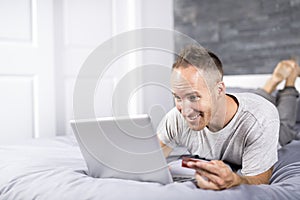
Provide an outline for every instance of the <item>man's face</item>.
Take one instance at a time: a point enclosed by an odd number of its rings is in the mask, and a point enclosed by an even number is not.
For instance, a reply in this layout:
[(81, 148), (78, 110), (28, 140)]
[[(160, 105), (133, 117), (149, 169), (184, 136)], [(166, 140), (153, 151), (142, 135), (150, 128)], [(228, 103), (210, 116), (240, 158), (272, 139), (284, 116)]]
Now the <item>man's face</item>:
[(194, 130), (201, 130), (208, 125), (211, 119), (213, 110), (213, 103), (211, 93), (203, 77), (197, 68), (191, 66), (186, 68), (180, 67), (173, 70), (171, 77), (171, 85), (173, 94), (175, 99), (175, 103), (177, 108), (183, 116), (187, 122), (190, 128)]

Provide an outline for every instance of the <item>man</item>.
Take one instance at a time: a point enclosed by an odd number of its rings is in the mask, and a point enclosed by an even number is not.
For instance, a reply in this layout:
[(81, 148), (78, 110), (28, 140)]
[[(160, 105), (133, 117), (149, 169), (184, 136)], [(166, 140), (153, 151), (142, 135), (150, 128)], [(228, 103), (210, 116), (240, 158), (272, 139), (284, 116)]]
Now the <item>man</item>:
[[(242, 184), (267, 184), (272, 173), (272, 168), (277, 160), (277, 149), (279, 129), (279, 120), (278, 113), (274, 105), (258, 95), (247, 93), (230, 95), (226, 94), (224, 82), (222, 80), (223, 72), (221, 63), (217, 56), (200, 47), (194, 46), (190, 46), (183, 50), (173, 66), (171, 78), (171, 84), (172, 90), (175, 100), (176, 107), (169, 111), (160, 124), (158, 128), (158, 136), (165, 155), (166, 157), (177, 146), (186, 146), (191, 154), (211, 160), (210, 162), (188, 162), (187, 165), (196, 170), (196, 178), (198, 187), (206, 189), (220, 190)], [(240, 174), (234, 172), (222, 161), (225, 161), (242, 166)]]

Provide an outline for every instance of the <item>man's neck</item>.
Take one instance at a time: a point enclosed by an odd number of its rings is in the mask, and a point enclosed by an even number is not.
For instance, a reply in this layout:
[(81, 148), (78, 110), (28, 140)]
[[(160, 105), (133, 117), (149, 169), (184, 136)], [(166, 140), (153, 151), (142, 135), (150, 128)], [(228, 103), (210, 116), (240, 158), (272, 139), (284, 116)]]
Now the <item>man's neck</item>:
[(234, 97), (228, 95), (224, 96), (226, 97), (226, 115), (225, 120), (224, 127), (232, 120), (236, 113), (238, 109), (238, 104), (235, 100)]
[(236, 113), (238, 108), (238, 104), (231, 96), (227, 95), (225, 95), (223, 102), (217, 111), (211, 122), (207, 127), (210, 131), (215, 132), (216, 132), (224, 128), (232, 119)]

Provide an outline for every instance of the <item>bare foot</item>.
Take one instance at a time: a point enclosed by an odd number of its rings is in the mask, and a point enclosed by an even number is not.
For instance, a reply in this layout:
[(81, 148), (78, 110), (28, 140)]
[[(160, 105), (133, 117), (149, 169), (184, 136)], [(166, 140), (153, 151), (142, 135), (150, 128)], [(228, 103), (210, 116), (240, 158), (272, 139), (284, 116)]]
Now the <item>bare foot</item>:
[(294, 86), (295, 84), (295, 82), (297, 78), (299, 75), (300, 70), (299, 66), (295, 61), (291, 60), (292, 61), (289, 61), (290, 66), (292, 66), (293, 67), (291, 72), (289, 76), (286, 79), (285, 87), (286, 86)]
[(279, 83), (287, 78), (296, 67), (295, 66), (295, 61), (291, 60), (284, 60), (280, 62), (279, 62), (273, 72), (272, 76), (274, 80), (275, 81)]
[[(289, 82), (289, 84), (292, 84), (293, 80), (292, 76), (290, 75), (296, 73), (295, 71), (298, 71), (298, 68), (296, 68), (296, 62), (292, 60), (282, 60), (284, 61), (280, 61), (275, 68), (271, 77), (266, 83), (263, 88), (266, 92), (270, 94), (275, 90), (279, 83), (283, 81), (284, 80), (288, 79), (288, 77), (290, 77)], [(300, 75), (300, 71), (299, 69), (299, 73)], [(294, 81), (295, 83), (295, 80)]]

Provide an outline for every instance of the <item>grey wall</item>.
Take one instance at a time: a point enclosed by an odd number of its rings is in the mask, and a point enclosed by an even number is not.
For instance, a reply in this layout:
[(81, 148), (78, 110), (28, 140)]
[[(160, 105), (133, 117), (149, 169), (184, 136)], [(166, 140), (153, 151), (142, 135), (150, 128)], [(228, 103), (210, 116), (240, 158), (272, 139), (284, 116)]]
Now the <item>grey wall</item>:
[[(292, 56), (300, 56), (300, 0), (174, 0), (174, 24), (175, 30), (182, 32), (197, 40), (200, 44), (216, 53), (221, 59), (224, 65), (225, 74), (246, 74), (271, 73), (278, 60), (290, 58)], [(176, 48), (181, 48), (182, 42), (177, 40), (175, 44)]]

